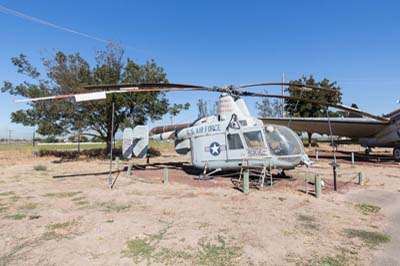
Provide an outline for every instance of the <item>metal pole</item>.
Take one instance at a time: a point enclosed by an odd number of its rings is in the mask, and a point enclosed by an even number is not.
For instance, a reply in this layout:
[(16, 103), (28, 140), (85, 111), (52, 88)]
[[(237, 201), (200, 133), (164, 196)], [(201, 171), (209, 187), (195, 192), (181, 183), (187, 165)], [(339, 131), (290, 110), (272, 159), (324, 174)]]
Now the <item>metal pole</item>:
[(111, 190), (112, 188), (112, 170), (113, 152), (113, 140), (114, 122), (114, 100), (112, 103), (111, 126), (111, 130), (110, 145), (110, 164), (109, 181), (109, 186)]
[(80, 153), (80, 131), (78, 131), (78, 153)]
[(336, 169), (338, 166), (336, 158), (336, 156), (334, 144), (332, 129), (329, 113), (329, 107), (327, 107), (326, 110), (326, 112), (328, 120), (329, 130), (330, 130), (331, 142), (334, 160), (331, 164), (332, 168), (333, 168), (334, 186), (334, 191), (337, 191), (337, 181), (336, 183), (337, 176)]
[[(281, 116), (283, 117), (285, 116), (284, 109), (284, 99), (282, 99), (281, 102)], [(284, 96), (284, 85), (283, 85), (285, 81), (285, 76), (283, 71), (282, 73), (282, 96)]]
[(334, 191), (337, 191), (337, 177), (336, 166), (336, 162), (333, 166), (333, 170), (334, 182)]
[(32, 145), (33, 147), (32, 154), (33, 152), (33, 157), (35, 157), (35, 130), (33, 133)]

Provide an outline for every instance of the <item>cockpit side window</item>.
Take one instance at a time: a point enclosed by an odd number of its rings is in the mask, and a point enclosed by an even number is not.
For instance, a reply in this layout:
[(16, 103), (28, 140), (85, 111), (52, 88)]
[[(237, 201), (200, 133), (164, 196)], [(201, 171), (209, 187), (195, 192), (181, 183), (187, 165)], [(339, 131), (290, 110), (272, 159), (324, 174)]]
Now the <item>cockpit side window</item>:
[(244, 148), (241, 140), (239, 134), (228, 134), (227, 136), (228, 144), (228, 148), (231, 150), (243, 149)]
[(254, 148), (265, 147), (262, 134), (261, 131), (250, 131), (252, 132), (247, 132), (243, 133), (246, 143), (249, 148)]

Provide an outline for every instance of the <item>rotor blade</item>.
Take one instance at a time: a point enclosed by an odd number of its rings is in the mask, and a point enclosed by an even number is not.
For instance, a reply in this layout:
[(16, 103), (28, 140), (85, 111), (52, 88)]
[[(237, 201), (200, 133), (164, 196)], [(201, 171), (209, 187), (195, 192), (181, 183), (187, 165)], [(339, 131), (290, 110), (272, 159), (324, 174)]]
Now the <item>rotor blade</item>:
[(182, 84), (160, 83), (123, 83), (119, 84), (106, 84), (92, 85), (88, 85), (82, 86), (82, 88), (87, 89), (121, 89), (126, 88), (155, 89), (160, 89), (173, 88), (177, 90), (182, 88), (187, 89), (191, 88), (194, 89), (207, 89), (207, 87), (195, 85)]
[(70, 94), (68, 95), (60, 95), (52, 96), (40, 97), (34, 98), (22, 99), (14, 100), (14, 103), (28, 102), (32, 102), (46, 100), (59, 99), (74, 98), (75, 96), (74, 94)]
[(126, 91), (121, 91), (117, 90), (119, 91), (105, 91), (89, 93), (82, 93), (74, 94), (60, 95), (41, 97), (34, 98), (22, 99), (14, 100), (14, 103), (29, 102), (44, 101), (49, 100), (60, 99), (64, 99), (75, 98), (76, 102), (77, 102), (106, 99), (106, 94), (115, 93), (123, 93)]
[(355, 108), (350, 107), (345, 105), (339, 104), (330, 103), (322, 101), (309, 99), (298, 97), (286, 96), (271, 94), (260, 93), (256, 93), (245, 91), (243, 91), (242, 94), (243, 96), (260, 97), (264, 97), (275, 98), (292, 100), (299, 101), (307, 102), (309, 103), (321, 105), (332, 107), (337, 109), (351, 112), (355, 113), (371, 118), (381, 121), (385, 121), (385, 122), (389, 121), (389, 119), (384, 117), (379, 116), (368, 113)]
[[(84, 93), (50, 96), (34, 98), (14, 100), (15, 103), (26, 102), (31, 102), (58, 99), (75, 98), (76, 102), (96, 100), (105, 99), (105, 95), (108, 94), (126, 93), (133, 92), (147, 92), (170, 91), (182, 91), (205, 90), (212, 90), (209, 88), (200, 86), (192, 85), (186, 85), (189, 87), (185, 87), (181, 84), (110, 84), (108, 85), (94, 85), (89, 88), (106, 88), (106, 86), (111, 86), (114, 88), (119, 88), (119, 90), (97, 91), (99, 92)], [(169, 85), (167, 86), (164, 87), (164, 85)]]
[(328, 92), (337, 93), (340, 91), (333, 89), (315, 86), (304, 84), (289, 83), (275, 82), (265, 82), (263, 83), (255, 83), (239, 85), (237, 88), (247, 88), (251, 87), (268, 86), (292, 86), (299, 87), (299, 90), (303, 89), (304, 90), (311, 89), (308, 91), (315, 90), (326, 91)]

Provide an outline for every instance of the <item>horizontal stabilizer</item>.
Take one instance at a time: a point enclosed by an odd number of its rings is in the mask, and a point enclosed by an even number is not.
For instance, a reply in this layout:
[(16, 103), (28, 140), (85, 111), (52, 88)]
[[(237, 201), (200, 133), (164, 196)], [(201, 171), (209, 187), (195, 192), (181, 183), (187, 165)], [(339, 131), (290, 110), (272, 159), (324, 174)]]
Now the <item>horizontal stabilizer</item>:
[(125, 128), (123, 131), (123, 143), (122, 152), (123, 158), (128, 159), (129, 159), (132, 157), (133, 149), (133, 144), (132, 146), (133, 138), (133, 129), (131, 128)]
[(148, 127), (146, 126), (136, 126), (133, 130), (134, 139), (133, 140), (133, 155), (138, 158), (143, 158), (147, 155), (148, 145), (149, 140), (148, 137), (149, 132), (148, 131)]
[(139, 158), (143, 158), (147, 155), (148, 145), (148, 130), (147, 126), (136, 126), (134, 129), (130, 128), (125, 128), (123, 132), (123, 147), (122, 151), (124, 159), (129, 159), (133, 156)]

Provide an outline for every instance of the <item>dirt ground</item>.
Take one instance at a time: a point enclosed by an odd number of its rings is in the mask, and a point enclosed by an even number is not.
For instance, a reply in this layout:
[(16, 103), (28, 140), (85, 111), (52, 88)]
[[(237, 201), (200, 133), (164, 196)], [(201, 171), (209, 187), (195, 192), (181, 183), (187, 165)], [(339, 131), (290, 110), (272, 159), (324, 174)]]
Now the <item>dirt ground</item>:
[[(0, 265), (234, 265), (375, 265), (376, 258), (390, 248), (395, 238), (389, 229), (393, 224), (379, 198), (385, 197), (385, 193), (400, 194), (400, 165), (396, 163), (357, 162), (354, 166), (345, 155), (339, 160), (338, 179), (338, 192), (333, 192), (332, 169), (328, 163), (333, 160), (326, 157), (316, 162), (312, 169), (299, 168), (286, 173), (291, 179), (276, 180), (275, 184), (262, 190), (252, 189), (247, 196), (233, 186), (230, 179), (221, 177), (205, 181), (193, 180), (193, 176), (184, 171), (190, 157), (164, 157), (151, 159), (152, 166), (146, 170), (134, 169), (131, 177), (126, 174), (126, 161), (119, 164), (122, 171), (113, 173), (115, 184), (111, 191), (108, 186), (108, 162), (99, 160), (82, 160), (58, 163), (56, 158), (33, 158), (27, 154), (14, 154), (8, 151), (0, 153)], [(325, 185), (320, 199), (313, 196), (313, 185), (309, 184), (310, 194), (304, 194), (306, 175), (312, 177), (317, 173), (321, 175)], [(368, 195), (370, 190), (382, 192), (374, 204), (357, 196), (361, 192)], [(169, 168), (169, 184), (162, 184), (164, 166)], [(359, 171), (363, 173), (367, 184), (362, 186), (357, 184)], [(142, 159), (133, 163), (145, 164)]]

